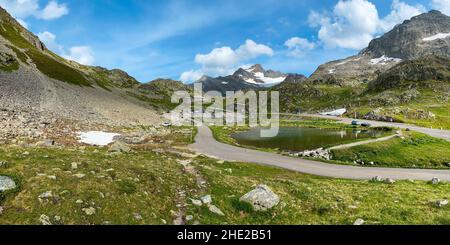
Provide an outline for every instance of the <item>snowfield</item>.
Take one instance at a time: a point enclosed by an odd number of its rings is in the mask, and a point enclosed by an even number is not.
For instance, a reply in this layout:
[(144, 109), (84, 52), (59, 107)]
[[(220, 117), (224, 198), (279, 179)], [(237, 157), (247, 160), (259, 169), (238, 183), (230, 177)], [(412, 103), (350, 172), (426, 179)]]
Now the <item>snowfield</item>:
[(120, 135), (121, 134), (103, 132), (101, 131), (91, 131), (87, 132), (80, 132), (78, 133), (78, 137), (80, 138), (79, 142), (91, 145), (101, 146), (105, 146), (109, 144), (114, 142), (113, 138)]
[(428, 41), (432, 41), (440, 39), (444, 39), (448, 37), (450, 37), (450, 33), (439, 33), (435, 35), (430, 37), (424, 38), (423, 37), (423, 41), (428, 42)]
[(374, 65), (385, 65), (390, 62), (401, 62), (402, 60), (403, 59), (387, 57), (384, 55), (378, 58), (372, 59), (371, 59), (369, 63), (369, 64)]

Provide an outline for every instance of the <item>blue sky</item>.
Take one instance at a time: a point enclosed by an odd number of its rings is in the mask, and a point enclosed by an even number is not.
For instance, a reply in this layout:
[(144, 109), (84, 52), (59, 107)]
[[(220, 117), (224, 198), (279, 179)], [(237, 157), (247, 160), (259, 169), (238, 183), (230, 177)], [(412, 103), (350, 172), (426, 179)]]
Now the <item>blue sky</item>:
[(0, 0), (0, 5), (12, 13), (16, 18), (44, 41), (50, 49), (65, 57), (87, 64), (123, 69), (143, 83), (161, 77), (192, 81), (202, 75), (226, 75), (239, 67), (250, 64), (259, 63), (268, 68), (282, 71), (310, 75), (321, 63), (355, 54), (373, 38), (380, 35), (405, 19), (431, 9), (438, 9), (450, 16), (450, 0), (315, 0), (255, 0), (175, 1), (116, 0)]

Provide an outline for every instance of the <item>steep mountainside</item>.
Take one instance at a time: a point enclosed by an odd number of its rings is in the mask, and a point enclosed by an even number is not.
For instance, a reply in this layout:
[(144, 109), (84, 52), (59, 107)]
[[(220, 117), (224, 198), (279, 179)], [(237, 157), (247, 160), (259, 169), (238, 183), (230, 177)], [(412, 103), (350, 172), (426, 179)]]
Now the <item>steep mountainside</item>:
[(437, 11), (432, 11), (412, 18), (397, 26), (391, 31), (371, 42), (368, 47), (356, 55), (342, 60), (334, 61), (321, 65), (311, 77), (299, 83), (294, 83), (286, 81), (273, 88), (281, 91), (281, 106), (283, 111), (294, 112), (302, 111), (317, 112), (342, 108), (346, 108), (349, 116), (357, 116), (363, 118), (414, 123), (427, 126), (450, 128), (450, 27), (450, 18)]
[(38, 113), (47, 118), (60, 118), (76, 120), (86, 124), (95, 123), (118, 124), (142, 124), (158, 122), (158, 116), (143, 103), (127, 95), (127, 90), (134, 90), (138, 82), (126, 73), (120, 70), (108, 70), (104, 68), (86, 66), (62, 58), (48, 50), (42, 42), (33, 34), (24, 28), (4, 10), (0, 8), (0, 109), (16, 111), (18, 113)]
[(427, 55), (450, 56), (450, 17), (434, 10), (429, 12), (412, 18), (397, 26), (392, 30), (381, 37), (373, 40), (366, 49), (362, 50), (359, 54), (342, 60), (330, 62), (320, 66), (309, 79), (317, 83), (321, 83), (336, 84), (342, 86), (357, 86), (362, 83), (366, 83), (377, 78), (378, 74), (382, 73), (394, 66), (403, 60), (415, 59)]

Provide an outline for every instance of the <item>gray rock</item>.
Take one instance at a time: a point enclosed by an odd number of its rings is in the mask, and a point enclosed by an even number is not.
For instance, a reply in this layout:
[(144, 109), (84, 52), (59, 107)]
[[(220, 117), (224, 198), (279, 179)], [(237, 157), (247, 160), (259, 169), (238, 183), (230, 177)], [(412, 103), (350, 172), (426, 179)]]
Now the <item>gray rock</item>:
[(117, 141), (110, 146), (109, 151), (109, 152), (124, 153), (129, 153), (131, 152), (131, 148), (124, 143)]
[(2, 215), (4, 211), (4, 208), (0, 206), (0, 215)]
[(42, 225), (52, 225), (52, 224), (49, 217), (46, 215), (42, 214), (39, 219), (39, 221), (40, 221)]
[(202, 206), (202, 201), (201, 200), (191, 199), (192, 204), (196, 206)]
[(2, 192), (15, 189), (16, 188), (16, 184), (12, 178), (5, 176), (0, 176), (0, 192)]
[(264, 211), (272, 208), (278, 204), (280, 200), (279, 199), (279, 198), (268, 186), (264, 185), (259, 185), (253, 190), (246, 194), (240, 198), (240, 201), (245, 202), (246, 202), (252, 205), (254, 210), (257, 211)]
[(96, 210), (94, 207), (91, 207), (87, 208), (83, 208), (82, 210), (87, 216), (91, 216), (95, 214)]
[(225, 216), (225, 215), (219, 208), (214, 205), (210, 205), (212, 204), (208, 205), (208, 207), (209, 211), (220, 216)]
[(191, 215), (187, 215), (186, 217), (186, 221), (190, 221), (193, 220), (194, 217)]
[(372, 178), (372, 181), (375, 182), (382, 182), (383, 180), (383, 178), (379, 176), (376, 176)]
[(440, 183), (442, 181), (438, 178), (434, 178), (431, 180), (431, 184), (436, 185)]
[(200, 198), (203, 204), (208, 204), (212, 203), (212, 199), (211, 195), (208, 195), (204, 196)]
[(394, 184), (395, 182), (395, 180), (390, 178), (386, 178), (384, 181), (384, 183), (389, 184)]
[(363, 219), (359, 218), (354, 222), (354, 225), (359, 226), (364, 224), (365, 222)]
[(447, 200), (440, 200), (436, 201), (436, 206), (439, 207), (443, 207), (449, 204), (449, 201)]

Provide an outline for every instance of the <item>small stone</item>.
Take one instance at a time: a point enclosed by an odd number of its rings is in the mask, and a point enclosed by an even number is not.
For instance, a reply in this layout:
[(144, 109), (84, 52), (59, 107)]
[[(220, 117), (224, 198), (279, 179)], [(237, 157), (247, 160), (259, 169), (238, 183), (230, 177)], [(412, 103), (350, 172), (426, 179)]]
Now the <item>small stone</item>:
[(440, 183), (442, 181), (438, 178), (432, 178), (431, 183), (431, 184), (436, 185)]
[(220, 216), (225, 216), (225, 215), (219, 208), (214, 205), (211, 205), (211, 203), (208, 207), (210, 212), (211, 212)]
[(40, 221), (42, 225), (52, 225), (52, 224), (49, 217), (46, 215), (42, 214), (39, 219), (39, 221)]
[(78, 168), (78, 163), (74, 162), (71, 163), (71, 168), (75, 170), (76, 169)]
[(87, 208), (83, 208), (82, 210), (86, 215), (91, 216), (95, 214), (96, 210), (95, 208), (91, 207)]
[(4, 208), (0, 206), (0, 215), (2, 215), (4, 211)]
[(449, 201), (447, 200), (440, 200), (436, 201), (436, 206), (439, 207), (443, 207), (449, 204)]
[(77, 174), (72, 175), (75, 177), (76, 177), (80, 179), (85, 177), (87, 175), (79, 173)]
[(212, 199), (211, 195), (208, 195), (204, 196), (200, 198), (203, 204), (208, 204), (212, 203)]
[(202, 206), (202, 201), (201, 200), (191, 199), (192, 204), (196, 206)]
[(395, 182), (395, 180), (390, 178), (386, 178), (384, 181), (384, 183), (389, 184), (394, 184)]
[(354, 223), (355, 226), (359, 226), (364, 224), (366, 222), (362, 219), (358, 218)]
[(57, 177), (53, 175), (49, 176), (47, 176), (48, 179), (55, 180), (57, 179)]
[(357, 209), (358, 207), (354, 205), (351, 205), (347, 207), (350, 209)]
[(167, 221), (165, 219), (161, 219), (161, 221), (163, 224), (167, 224)]
[(124, 143), (117, 141), (110, 146), (109, 151), (109, 152), (116, 153), (129, 153), (131, 152), (131, 148)]
[(186, 221), (190, 221), (193, 220), (193, 216), (191, 215), (187, 215), (186, 217)]
[(83, 200), (79, 199), (77, 201), (76, 199), (76, 204), (83, 204), (84, 203)]
[(376, 177), (372, 178), (372, 181), (375, 182), (382, 182), (383, 180), (383, 178), (379, 176), (374, 176)]
[(61, 217), (57, 215), (55, 217), (54, 215), (54, 220), (58, 222), (61, 221)]
[(27, 151), (26, 151), (21, 154), (25, 156), (27, 156), (31, 154)]
[(142, 220), (143, 219), (141, 215), (139, 213), (135, 213), (134, 216), (135, 219), (138, 220)]

